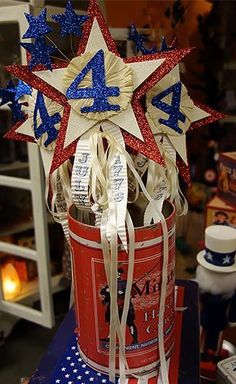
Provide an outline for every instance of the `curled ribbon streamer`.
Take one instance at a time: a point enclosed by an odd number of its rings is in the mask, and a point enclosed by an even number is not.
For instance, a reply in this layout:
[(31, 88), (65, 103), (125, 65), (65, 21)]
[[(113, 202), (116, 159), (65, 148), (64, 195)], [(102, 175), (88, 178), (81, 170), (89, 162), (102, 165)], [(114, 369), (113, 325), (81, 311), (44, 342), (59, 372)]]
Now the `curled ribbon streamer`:
[[(159, 313), (158, 328), (159, 352), (160, 358), (160, 371), (162, 380), (164, 384), (169, 384), (168, 371), (164, 347), (164, 332), (163, 334), (164, 326), (164, 321), (165, 303), (167, 283), (168, 263), (168, 255), (169, 251), (168, 240), (168, 231), (166, 221), (162, 213), (159, 211), (152, 198), (147, 191), (143, 182), (135, 168), (132, 159), (130, 155), (125, 151), (124, 154), (126, 158), (128, 166), (135, 176), (144, 194), (147, 199), (152, 205), (153, 210), (156, 212), (159, 217), (162, 226), (163, 236), (163, 256), (162, 275), (162, 279), (160, 299)], [(123, 148), (120, 148), (120, 151), (123, 151)]]
[(54, 218), (55, 221), (62, 225), (63, 231), (68, 242), (69, 240), (68, 214), (68, 209), (72, 203), (72, 198), (70, 186), (70, 180), (71, 164), (69, 160), (61, 165), (50, 177), (50, 182), (52, 197), (50, 206), (49, 210)]
[(188, 205), (187, 201), (180, 188), (178, 175), (179, 173), (178, 167), (176, 165), (176, 153), (168, 138), (164, 136), (163, 139), (163, 147), (164, 151), (163, 156), (165, 160), (167, 172), (167, 179), (169, 186), (169, 194), (170, 192), (169, 198), (174, 204), (176, 208), (177, 215), (185, 215), (188, 209)]
[(108, 170), (108, 178), (109, 182), (108, 184), (108, 188), (111, 188), (112, 193), (112, 197), (115, 201), (116, 217), (116, 224), (119, 236), (124, 247), (127, 253), (127, 240), (125, 224), (125, 220), (127, 207), (128, 197), (128, 180), (126, 159), (120, 152), (116, 150), (116, 141), (119, 142), (122, 147), (125, 148), (124, 140), (119, 127), (114, 124), (104, 122), (102, 125), (102, 128), (105, 133), (109, 131), (109, 141), (111, 136), (114, 140), (112, 140), (113, 151), (110, 147), (109, 155), (107, 160)]
[[(164, 319), (165, 303), (167, 283), (168, 259), (168, 233), (166, 221), (162, 213), (158, 209), (155, 204), (152, 198), (147, 191), (141, 178), (133, 165), (133, 161), (131, 157), (121, 145), (116, 141), (116, 148), (119, 152), (123, 154), (126, 159), (128, 166), (134, 175), (138, 182), (144, 194), (147, 199), (152, 205), (153, 210), (157, 213), (161, 223), (163, 232), (163, 258), (162, 275), (162, 279), (160, 301), (159, 313), (158, 332), (159, 348), (160, 362), (160, 371), (162, 379), (165, 384), (169, 384), (167, 364), (165, 356), (164, 345), (164, 338), (163, 329)], [(116, 325), (120, 323), (118, 317), (117, 320), (114, 324), (114, 327), (117, 327), (118, 334), (119, 336), (119, 326)], [(106, 232), (104, 229), (101, 235), (105, 237)], [(111, 361), (113, 365), (114, 359), (114, 353)], [(113, 379), (115, 374), (111, 373)], [(107, 133), (105, 137), (108, 137)], [(109, 139), (114, 140), (114, 139), (111, 138)], [(105, 240), (102, 241), (107, 241), (107, 239)], [(115, 295), (117, 294), (115, 291)]]
[[(139, 153), (138, 154), (134, 159), (134, 164), (135, 168), (141, 177), (142, 177), (147, 169), (148, 165), (148, 158), (143, 155)], [(136, 179), (134, 177), (130, 177), (129, 180), (129, 190), (132, 194), (135, 190), (135, 197), (133, 201), (131, 202), (135, 202), (137, 199), (139, 195), (139, 186)]]

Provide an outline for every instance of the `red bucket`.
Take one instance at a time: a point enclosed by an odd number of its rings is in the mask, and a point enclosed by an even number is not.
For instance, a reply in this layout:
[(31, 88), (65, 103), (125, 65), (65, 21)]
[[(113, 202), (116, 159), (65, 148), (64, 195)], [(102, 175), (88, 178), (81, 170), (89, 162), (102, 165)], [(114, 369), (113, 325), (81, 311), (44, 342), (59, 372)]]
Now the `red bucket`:
[[(72, 250), (75, 297), (75, 306), (78, 329), (78, 343), (81, 354), (86, 363), (99, 371), (108, 373), (109, 359), (109, 315), (110, 311), (109, 300), (109, 295), (105, 273), (99, 228), (79, 222), (76, 218), (77, 213), (76, 207), (70, 207), (69, 222)], [(134, 276), (126, 329), (126, 356), (130, 371), (137, 374), (150, 372), (156, 368), (159, 362), (158, 339), (158, 314), (161, 284), (163, 252), (163, 240), (161, 223), (149, 226), (135, 228), (135, 255)], [(167, 201), (164, 205), (164, 214), (167, 221), (169, 244), (168, 277), (164, 319), (164, 344), (166, 356), (170, 354), (173, 344), (173, 333), (175, 316), (174, 303), (175, 271), (175, 234), (174, 207)], [(119, 246), (118, 289), (117, 298), (118, 308), (122, 315), (122, 305), (124, 301), (124, 296), (128, 263), (127, 253)], [(118, 367), (118, 353), (117, 355), (117, 369)]]

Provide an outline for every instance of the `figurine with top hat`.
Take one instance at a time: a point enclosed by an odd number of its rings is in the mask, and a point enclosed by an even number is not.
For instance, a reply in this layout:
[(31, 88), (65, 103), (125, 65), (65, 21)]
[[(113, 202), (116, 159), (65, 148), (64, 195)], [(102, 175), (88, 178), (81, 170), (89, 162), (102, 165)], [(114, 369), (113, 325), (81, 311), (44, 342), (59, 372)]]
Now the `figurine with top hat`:
[(233, 310), (233, 303), (236, 290), (236, 262), (235, 258), (236, 250), (236, 230), (230, 227), (222, 225), (213, 225), (205, 228), (205, 249), (198, 253), (197, 258), (199, 265), (197, 268), (196, 277), (200, 290), (201, 316), (201, 339), (200, 343), (201, 357), (201, 361), (215, 363), (222, 358), (222, 350), (223, 332), (226, 327), (236, 325), (236, 314)]

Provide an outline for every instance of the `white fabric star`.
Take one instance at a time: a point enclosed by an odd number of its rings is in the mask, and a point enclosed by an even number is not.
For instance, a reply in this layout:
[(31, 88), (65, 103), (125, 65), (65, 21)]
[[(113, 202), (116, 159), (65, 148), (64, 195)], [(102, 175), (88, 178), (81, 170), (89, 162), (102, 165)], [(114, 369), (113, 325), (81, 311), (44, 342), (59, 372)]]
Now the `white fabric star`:
[(86, 373), (85, 374), (87, 375), (91, 372), (88, 370), (84, 372)]
[(76, 378), (79, 380), (83, 379), (82, 378), (82, 376), (80, 375)]
[(66, 374), (65, 377), (65, 378), (69, 378), (70, 376), (70, 374)]
[(209, 250), (206, 254), (206, 256), (207, 260), (208, 260), (212, 261), (213, 259), (213, 257), (210, 251)]
[(69, 356), (66, 357), (67, 360), (71, 360), (71, 357)]
[(60, 381), (62, 380), (58, 379), (56, 381), (57, 384), (61, 382)]
[(66, 369), (67, 368), (63, 367), (62, 366), (61, 371), (66, 371)]
[(226, 255), (223, 259), (223, 265), (226, 264), (230, 264), (230, 260), (231, 262), (230, 257), (231, 256)]
[(73, 373), (77, 373), (78, 371), (79, 370), (75, 369), (74, 368)]

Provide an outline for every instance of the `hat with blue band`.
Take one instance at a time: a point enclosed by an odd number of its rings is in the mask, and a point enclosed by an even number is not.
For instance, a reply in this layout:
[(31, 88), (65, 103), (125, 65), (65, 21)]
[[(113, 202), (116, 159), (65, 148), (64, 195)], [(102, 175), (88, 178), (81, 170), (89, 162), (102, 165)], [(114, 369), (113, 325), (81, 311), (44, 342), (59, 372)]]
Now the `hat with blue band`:
[(235, 272), (236, 270), (236, 229), (232, 228), (228, 226), (220, 225), (213, 225), (205, 228), (205, 249), (197, 254), (197, 259), (198, 263), (204, 267), (208, 269), (216, 272), (225, 273)]

